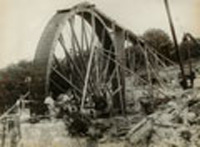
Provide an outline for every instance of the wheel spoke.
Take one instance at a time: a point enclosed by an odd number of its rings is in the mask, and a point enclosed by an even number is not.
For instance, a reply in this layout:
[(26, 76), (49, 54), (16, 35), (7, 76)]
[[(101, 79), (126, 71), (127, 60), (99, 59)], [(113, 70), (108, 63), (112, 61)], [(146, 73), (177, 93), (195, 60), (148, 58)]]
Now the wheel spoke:
[(100, 37), (100, 43), (98, 45), (98, 50), (94, 53), (96, 53), (95, 56), (96, 57), (95, 60), (96, 67), (95, 65), (96, 69), (95, 67), (96, 71), (96, 80), (98, 82), (96, 82), (98, 86), (100, 84), (102, 75), (100, 77), (100, 72), (102, 72), (104, 67), (103, 65), (101, 68), (101, 65), (103, 61), (102, 62), (102, 58), (99, 54), (101, 53), (98, 53), (102, 50), (100, 49), (103, 48), (105, 39), (105, 29), (103, 29)]
[(87, 69), (85, 80), (84, 84), (83, 93), (81, 104), (81, 111), (84, 107), (85, 100), (86, 96), (86, 93), (88, 85), (88, 84), (90, 73), (92, 62), (92, 61), (94, 54), (94, 48), (92, 48), (89, 59)]
[[(72, 32), (72, 36), (73, 36), (75, 41), (78, 48), (79, 53), (80, 57), (80, 63), (78, 64), (82, 65), (82, 66), (84, 70), (85, 72), (86, 70), (86, 63), (84, 59), (83, 53), (84, 51), (85, 50), (81, 49), (80, 44), (79, 44), (77, 36), (74, 29), (73, 25), (71, 21), (69, 21), (70, 27)], [(91, 91), (96, 92), (94, 91), (98, 92), (94, 89), (96, 89), (92, 83), (90, 79), (89, 80), (89, 86), (91, 89)]]
[[(111, 59), (111, 55), (107, 55), (108, 54), (111, 54), (104, 51), (106, 51), (108, 51), (102, 48), (103, 51), (100, 53), (102, 53), (106, 55), (108, 56), (105, 57), (107, 57), (105, 69), (102, 71), (102, 76), (101, 74), (100, 78), (102, 81), (106, 81), (108, 79), (106, 78), (108, 75), (108, 73), (111, 62), (110, 57)], [(112, 47), (113, 46), (110, 46), (110, 50)]]
[(50, 82), (54, 83), (52, 84), (54, 85), (61, 91), (64, 93), (67, 91), (61, 87), (56, 81), (55, 83), (55, 79), (54, 81), (51, 77), (50, 80)]
[(81, 47), (83, 51), (84, 49), (84, 35), (85, 27), (84, 20), (83, 13), (81, 13)]
[[(76, 72), (73, 72), (73, 76), (74, 74), (77, 78), (76, 74), (80, 75), (77, 77), (80, 77), (81, 81), (81, 82), (84, 86), (84, 73), (82, 72), (81, 71), (79, 67), (76, 63), (77, 62), (74, 62), (72, 58), (68, 52), (66, 47), (65, 44), (63, 36), (61, 35), (59, 39), (59, 41), (61, 44), (61, 45), (63, 48), (66, 55), (66, 58), (69, 58), (70, 62), (74, 65)], [(89, 81), (89, 86), (87, 90), (89, 91), (87, 92), (94, 92), (95, 94), (96, 90), (96, 87), (94, 86), (94, 82), (93, 84), (90, 78)]]
[(95, 30), (96, 28), (95, 29), (96, 25), (95, 19), (93, 14), (92, 16), (92, 27), (91, 38), (89, 48), (89, 50), (92, 50), (93, 47), (92, 47), (95, 40)]
[(58, 69), (64, 74), (65, 73), (63, 69), (61, 63), (60, 65), (59, 59), (55, 56), (57, 55), (53, 54), (53, 58), (56, 64)]
[(88, 34), (87, 32), (89, 32), (89, 28), (87, 26), (85, 21), (82, 21), (83, 25), (83, 35), (85, 42), (86, 47), (86, 51), (89, 52), (89, 41), (87, 33)]
[(62, 33), (59, 38), (59, 41), (64, 51), (66, 58), (68, 58), (70, 62), (74, 67), (77, 73), (80, 77), (82, 79), (82, 83), (84, 83), (84, 76), (83, 78), (84, 73), (82, 72), (81, 71), (81, 70), (74, 60), (72, 58), (70, 54), (67, 50), (68, 50), (66, 46), (65, 45), (64, 39), (62, 35)]
[(98, 54), (99, 56), (98, 50), (98, 48), (95, 53), (95, 60), (94, 64), (96, 65), (94, 68), (96, 72), (95, 73), (96, 78), (95, 78), (97, 85), (99, 82), (99, 58)]
[[(92, 17), (92, 27), (93, 25), (92, 29), (91, 40), (89, 49), (90, 53), (93, 48), (93, 45), (95, 37), (95, 30), (94, 26), (96, 25), (95, 23), (95, 19), (93, 14)], [(72, 25), (73, 24), (70, 24), (72, 29), (72, 32), (75, 37), (76, 43), (77, 41), (77, 46), (79, 50), (81, 56), (82, 56), (81, 60), (82, 58), (82, 63), (85, 63), (83, 64), (85, 69), (86, 71), (86, 62), (84, 61), (84, 57), (82, 53), (84, 52), (82, 48), (82, 51), (80, 48), (80, 44), (78, 42), (77, 35), (76, 37), (75, 31)], [(95, 83), (95, 81), (93, 81), (91, 77), (92, 77), (91, 75), (90, 78), (88, 80), (89, 86), (93, 92), (97, 94), (98, 96), (99, 94), (98, 87)], [(85, 33), (84, 31), (85, 35), (86, 42), (87, 44), (87, 36), (86, 31)], [(82, 26), (84, 26), (84, 30), (85, 32), (85, 25)], [(92, 67), (92, 64), (91, 65)]]
[[(81, 49), (80, 42), (79, 44), (78, 38), (74, 29), (73, 24), (72, 22), (74, 21), (70, 20), (69, 21), (69, 22), (72, 34), (73, 38), (73, 39), (75, 42), (78, 49), (78, 50), (80, 57), (80, 61), (83, 63), (85, 63), (84, 57), (83, 54), (84, 51), (82, 47)], [(87, 67), (83, 66), (84, 70), (86, 70), (86, 68)], [(76, 48), (75, 46), (74, 49)], [(84, 65), (86, 64), (82, 64)]]
[(112, 73), (109, 77), (109, 80), (107, 82), (108, 84), (111, 83), (116, 73), (116, 68), (115, 68)]
[(52, 70), (60, 77), (66, 82), (69, 84), (70, 84), (71, 87), (75, 89), (75, 90), (81, 94), (82, 94), (81, 90), (77, 87), (68, 79), (64, 76), (63, 77), (62, 73), (59, 72), (59, 71), (52, 67)]

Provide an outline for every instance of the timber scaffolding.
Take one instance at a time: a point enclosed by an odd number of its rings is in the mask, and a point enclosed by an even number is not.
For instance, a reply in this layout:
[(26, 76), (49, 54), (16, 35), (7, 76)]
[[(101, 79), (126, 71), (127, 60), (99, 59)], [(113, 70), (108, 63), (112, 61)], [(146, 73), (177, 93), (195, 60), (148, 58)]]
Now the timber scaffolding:
[(19, 142), (20, 142), (22, 136), (21, 135), (21, 127), (20, 127), (22, 122), (21, 121), (21, 115), (23, 110), (24, 112), (25, 103), (27, 103), (27, 101), (26, 100), (30, 93), (31, 92), (27, 92), (27, 93), (21, 96), (15, 103), (15, 104), (0, 116), (0, 132), (1, 140), (0, 138), (1, 147), (17, 147)]

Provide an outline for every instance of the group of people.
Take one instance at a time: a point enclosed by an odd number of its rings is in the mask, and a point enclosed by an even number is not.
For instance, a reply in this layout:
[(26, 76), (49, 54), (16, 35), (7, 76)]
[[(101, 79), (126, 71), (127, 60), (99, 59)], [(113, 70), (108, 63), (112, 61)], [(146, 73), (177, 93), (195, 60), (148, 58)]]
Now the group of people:
[(46, 105), (48, 112), (47, 110), (47, 115), (49, 115), (49, 118), (54, 119), (54, 118), (62, 116), (65, 113), (71, 113), (77, 111), (76, 102), (76, 101), (71, 91), (69, 91), (71, 90), (67, 91), (67, 93), (61, 94), (55, 99), (53, 97), (51, 92), (46, 98), (45, 97), (44, 104)]
[[(90, 125), (91, 120), (90, 119), (86, 113), (87, 109), (86, 108), (84, 112), (80, 112), (80, 107), (79, 109), (80, 103), (74, 96), (73, 93), (69, 90), (67, 93), (61, 94), (55, 99), (51, 96), (53, 95), (51, 94), (45, 98), (44, 103), (46, 106), (48, 110), (47, 112), (48, 116), (49, 119), (50, 117), (50, 120), (55, 120), (55, 118), (62, 118), (67, 128), (69, 133), (73, 135), (76, 134), (84, 134), (87, 132)], [(84, 113), (86, 114), (83, 114)]]
[(47, 112), (50, 118), (61, 117), (64, 115), (69, 115), (78, 112), (93, 118), (103, 114), (108, 113), (111, 108), (111, 98), (110, 100), (106, 100), (108, 99), (107, 96), (102, 96), (100, 97), (93, 95), (86, 97), (85, 102), (84, 109), (81, 109), (80, 111), (80, 99), (76, 98), (76, 97), (72, 91), (73, 90), (69, 90), (65, 93), (60, 94), (57, 98), (53, 98), (52, 92), (45, 98), (44, 103), (46, 106), (48, 111)]

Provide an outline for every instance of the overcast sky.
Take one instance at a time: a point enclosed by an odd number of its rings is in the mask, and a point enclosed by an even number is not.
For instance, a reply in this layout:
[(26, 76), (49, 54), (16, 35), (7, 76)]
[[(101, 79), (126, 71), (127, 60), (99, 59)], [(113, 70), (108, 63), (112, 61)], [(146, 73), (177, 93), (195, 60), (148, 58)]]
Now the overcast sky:
[[(0, 0), (0, 52), (0, 68), (7, 66), (9, 64), (18, 62), (19, 60), (26, 59), (31, 60), (33, 59), (37, 44), (43, 30), (48, 21), (56, 11), (57, 9), (68, 8), (78, 3), (82, 2), (82, 0)], [(136, 34), (140, 35), (144, 33), (144, 31), (150, 28), (159, 28), (164, 30), (170, 34), (167, 18), (165, 12), (163, 0), (90, 0), (89, 2), (96, 4), (96, 8), (97, 7), (120, 24), (125, 27), (131, 30)], [(169, 0), (172, 12), (178, 38), (180, 40), (184, 32), (190, 32), (196, 36), (200, 37), (200, 0)]]

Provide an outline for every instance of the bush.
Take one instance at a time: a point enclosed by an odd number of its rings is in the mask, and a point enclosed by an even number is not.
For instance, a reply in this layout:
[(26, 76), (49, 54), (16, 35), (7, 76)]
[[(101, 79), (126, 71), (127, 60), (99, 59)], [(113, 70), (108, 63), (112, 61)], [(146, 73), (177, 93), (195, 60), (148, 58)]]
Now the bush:
[(0, 113), (2, 113), (11, 107), (21, 95), (26, 93), (29, 89), (29, 87), (27, 81), (25, 80), (26, 78), (31, 76), (32, 65), (31, 62), (23, 61), (22, 61), (17, 64), (13, 64), (4, 69), (3, 68), (0, 72)]
[(150, 29), (148, 30), (144, 33), (142, 37), (143, 37), (146, 42), (161, 54), (165, 56), (166, 57), (171, 59), (173, 55), (172, 55), (174, 51), (173, 52), (174, 48), (173, 50), (173, 44), (168, 34), (163, 31), (164, 30), (158, 29)]

